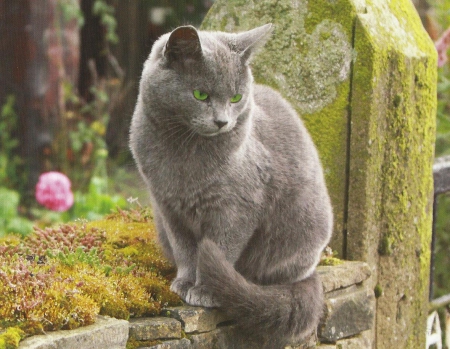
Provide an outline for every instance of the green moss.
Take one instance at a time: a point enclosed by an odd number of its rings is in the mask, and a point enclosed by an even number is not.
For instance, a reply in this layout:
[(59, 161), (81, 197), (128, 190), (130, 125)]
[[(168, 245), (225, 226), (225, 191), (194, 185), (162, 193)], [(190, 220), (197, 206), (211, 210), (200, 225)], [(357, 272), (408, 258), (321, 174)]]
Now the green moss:
[(376, 298), (378, 298), (382, 296), (383, 292), (383, 290), (380, 284), (377, 284), (374, 289), (374, 294)]
[(319, 263), (319, 265), (324, 266), (334, 266), (342, 264), (343, 262), (342, 260), (337, 258), (331, 257), (324, 257), (326, 258), (321, 259)]
[(3, 332), (2, 333), (0, 328), (0, 349), (13, 349), (18, 348), (20, 340), (24, 338), (25, 334), (20, 328), (15, 327), (12, 327), (8, 328)]
[(127, 343), (126, 345), (126, 349), (134, 349), (141, 348), (152, 347), (162, 343), (163, 342), (159, 340), (139, 341), (135, 339), (131, 338), (130, 338)]
[(378, 249), (378, 253), (383, 256), (388, 256), (392, 255), (393, 251), (393, 245), (395, 241), (395, 240), (392, 236), (388, 235), (385, 235), (380, 241), (379, 247)]
[[(387, 14), (385, 5), (373, 2), (367, 4), (367, 12), (371, 16), (358, 16), (355, 29), (355, 49), (357, 53), (354, 69), (352, 107), (352, 135), (349, 210), (349, 258), (367, 260), (370, 264), (378, 266), (378, 284), (383, 290), (383, 297), (377, 301), (377, 347), (389, 347), (414, 348), (421, 345), (424, 337), (420, 330), (424, 321), (427, 290), (432, 186), (431, 166), (433, 157), (435, 90), (435, 56), (432, 44), (424, 32), (411, 4), (406, 1), (389, 2), (393, 14)], [(403, 300), (401, 313), (397, 308), (398, 293), (414, 290), (415, 297)], [(403, 318), (393, 326), (384, 319), (396, 317), (398, 312)], [(408, 341), (388, 343), (388, 339), (400, 335)], [(373, 249), (378, 249), (381, 258), (376, 258)], [(367, 118), (357, 118), (353, 116), (367, 114)], [(394, 14), (398, 18), (390, 20)], [(416, 259), (417, 251), (422, 251)]]
[(163, 306), (173, 306), (182, 304), (178, 296), (170, 291), (169, 285), (174, 269), (164, 257), (156, 242), (156, 233), (150, 215), (144, 212), (130, 212), (120, 211), (104, 220), (87, 224), (67, 225), (37, 231), (25, 239), (7, 238), (0, 242), (0, 302), (0, 326), (7, 327), (18, 326), (28, 335), (54, 330), (75, 328), (94, 323), (97, 313), (123, 319), (159, 314)]

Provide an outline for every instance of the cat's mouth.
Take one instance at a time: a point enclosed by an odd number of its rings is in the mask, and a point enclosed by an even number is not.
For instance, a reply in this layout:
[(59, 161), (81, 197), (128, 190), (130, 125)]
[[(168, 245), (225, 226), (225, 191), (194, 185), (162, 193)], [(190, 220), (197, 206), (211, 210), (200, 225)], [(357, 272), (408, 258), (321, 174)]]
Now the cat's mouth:
[(232, 130), (232, 127), (228, 128), (223, 128), (219, 130), (213, 131), (207, 131), (201, 130), (203, 131), (197, 131), (201, 136), (208, 137), (213, 137), (218, 136), (218, 135), (227, 133)]
[(227, 133), (233, 129), (233, 125), (229, 125), (229, 126), (218, 129), (214, 129), (196, 128), (194, 126), (195, 131), (201, 136), (208, 137), (214, 137), (223, 134)]

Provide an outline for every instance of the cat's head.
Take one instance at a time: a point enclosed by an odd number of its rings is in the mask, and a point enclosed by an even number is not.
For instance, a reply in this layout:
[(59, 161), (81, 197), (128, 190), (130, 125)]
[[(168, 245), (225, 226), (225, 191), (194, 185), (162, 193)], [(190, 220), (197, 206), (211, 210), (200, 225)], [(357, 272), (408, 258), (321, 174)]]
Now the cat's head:
[(247, 114), (252, 103), (252, 85), (253, 79), (248, 64), (254, 51), (264, 44), (271, 31), (272, 24), (268, 24), (245, 32), (235, 34), (219, 32), (209, 32), (197, 31), (194, 27), (188, 26), (179, 27), (170, 33), (160, 38), (153, 48), (149, 59), (144, 70), (143, 78), (147, 76), (142, 86), (152, 105), (159, 110), (164, 110), (161, 116), (167, 118), (167, 122), (180, 122), (198, 134), (209, 137), (228, 132), (234, 129), (239, 122)]

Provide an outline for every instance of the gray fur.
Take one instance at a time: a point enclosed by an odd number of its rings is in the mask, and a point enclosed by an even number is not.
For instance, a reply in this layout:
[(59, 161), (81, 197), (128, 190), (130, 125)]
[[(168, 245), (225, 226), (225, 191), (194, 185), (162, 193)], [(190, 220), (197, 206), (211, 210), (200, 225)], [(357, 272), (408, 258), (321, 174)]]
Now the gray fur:
[[(321, 313), (322, 289), (314, 270), (330, 237), (332, 228), (332, 212), (317, 152), (307, 131), (291, 106), (274, 89), (254, 84), (248, 63), (252, 55), (269, 37), (271, 24), (237, 34), (197, 31), (192, 27), (181, 27), (161, 37), (155, 44), (143, 70), (138, 99), (131, 126), (130, 146), (139, 169), (149, 188), (160, 241), (167, 257), (177, 265), (177, 276), (170, 288), (192, 305), (221, 307), (236, 318), (248, 333), (271, 333), (260, 338), (264, 343), (258, 347), (277, 348), (291, 341), (302, 339), (316, 327)], [(195, 100), (192, 92), (197, 89), (210, 94), (206, 101)], [(239, 103), (231, 103), (229, 99), (239, 92), (243, 97)], [(219, 129), (218, 122), (227, 124)]]

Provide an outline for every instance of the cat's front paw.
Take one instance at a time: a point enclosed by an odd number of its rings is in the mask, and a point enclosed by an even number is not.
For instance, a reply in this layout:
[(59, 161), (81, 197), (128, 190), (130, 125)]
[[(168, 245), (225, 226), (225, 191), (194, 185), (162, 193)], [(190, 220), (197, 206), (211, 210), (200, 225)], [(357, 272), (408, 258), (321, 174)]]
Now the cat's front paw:
[(187, 301), (186, 298), (189, 289), (190, 289), (194, 286), (194, 282), (184, 278), (175, 278), (172, 283), (170, 287), (170, 290), (175, 293), (182, 298), (182, 299)]
[(214, 299), (211, 292), (207, 288), (207, 287), (202, 285), (198, 285), (193, 287), (188, 290), (186, 297), (186, 302), (190, 304), (190, 305), (208, 307), (218, 307), (219, 305)]

